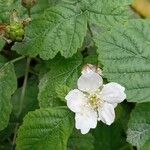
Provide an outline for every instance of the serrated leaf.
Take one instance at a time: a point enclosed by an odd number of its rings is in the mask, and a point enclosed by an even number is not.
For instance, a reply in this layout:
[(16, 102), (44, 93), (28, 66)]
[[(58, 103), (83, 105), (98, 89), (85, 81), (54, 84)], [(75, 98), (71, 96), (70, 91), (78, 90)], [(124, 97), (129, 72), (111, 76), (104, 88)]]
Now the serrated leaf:
[(94, 150), (94, 138), (91, 133), (85, 134), (87, 135), (83, 135), (79, 132), (81, 131), (74, 130), (74, 131), (69, 140), (68, 145), (68, 150)]
[(78, 70), (82, 63), (82, 59), (81, 55), (78, 55), (78, 54), (68, 59), (64, 59), (64, 58), (59, 56), (52, 60), (48, 61), (49, 71), (41, 78), (39, 86), (39, 91), (38, 98), (40, 103), (40, 107), (48, 107), (53, 106), (53, 105), (55, 102), (55, 100), (58, 100), (56, 91), (55, 90), (56, 87), (61, 84), (67, 85), (68, 87), (72, 88), (76, 86), (76, 82), (78, 77)]
[(127, 6), (129, 6), (132, 2), (132, 0), (124, 0), (126, 1), (120, 0), (81, 0), (81, 9), (87, 14), (89, 22), (92, 23), (97, 24), (99, 26), (104, 28), (112, 26), (119, 22), (125, 22), (123, 21), (128, 20), (130, 15), (129, 14), (127, 10)]
[(66, 150), (67, 146), (67, 142), (73, 128), (73, 117), (70, 111), (63, 107), (56, 107), (58, 108), (44, 109), (40, 109), (33, 112), (28, 113), (28, 114), (24, 119), (23, 125), (20, 128), (18, 133), (17, 144), (16, 150), (42, 150), (40, 149), (49, 150)]
[(133, 146), (137, 146), (137, 148), (141, 148), (149, 139), (150, 141), (150, 103), (145, 103), (141, 104), (138, 104), (135, 108), (131, 114), (131, 115), (128, 126), (127, 137), (127, 141), (131, 143)]
[(70, 90), (71, 92), (71, 88), (66, 85), (62, 84), (58, 84), (60, 85), (56, 85), (55, 90), (56, 93), (58, 98), (59, 98), (63, 101), (66, 102), (65, 97), (69, 92)]
[(24, 55), (28, 55), (34, 57), (39, 54), (42, 59), (47, 60), (51, 58), (54, 58), (57, 53), (60, 52), (62, 56), (66, 57), (66, 58), (70, 57), (77, 52), (78, 49), (82, 47), (84, 39), (86, 35), (87, 29), (87, 22), (97, 24), (101, 27), (105, 28), (114, 25), (119, 22), (123, 22), (129, 18), (126, 9), (126, 5), (129, 5), (129, 1), (125, 1), (121, 0), (118, 2), (110, 0), (92, 0), (72, 1), (64, 0), (64, 1), (57, 3), (57, 5), (52, 6), (45, 10), (45, 11), (42, 15), (38, 15), (38, 17), (34, 18), (30, 25), (27, 27), (27, 31), (25, 39), (22, 43), (16, 43), (13, 48), (15, 50), (20, 54)]
[(10, 101), (11, 97), (12, 93), (13, 94), (17, 87), (17, 81), (15, 73), (13, 64), (9, 63), (5, 64), (0, 70), (0, 130), (3, 130), (7, 125), (9, 120), (9, 116), (12, 110), (12, 105)]
[(98, 48), (99, 57), (99, 61), (103, 64), (103, 73), (106, 78), (110, 81), (116, 82), (121, 84), (121, 85), (125, 86), (127, 95), (127, 100), (131, 102), (136, 102), (140, 103), (143, 102), (150, 101), (150, 93), (149, 95), (150, 87), (150, 79), (149, 81), (150, 75), (150, 50), (149, 52), (150, 46), (150, 40), (149, 31), (150, 21), (148, 20), (133, 20), (135, 21), (130, 21), (123, 26), (123, 25), (116, 26), (115, 28), (111, 30), (111, 31), (99, 36), (95, 39), (96, 44)]
[(46, 60), (52, 58), (59, 52), (65, 57), (69, 57), (76, 53), (78, 48), (82, 46), (83, 41), (86, 34), (87, 25), (87, 21), (86, 17), (82, 12), (82, 11), (73, 5), (69, 4), (61, 4), (51, 7), (44, 12), (45, 13), (32, 21), (32, 22), (27, 30), (27, 36), (24, 42), (16, 45), (14, 48), (17, 52), (25, 55), (29, 55), (33, 57), (37, 55), (38, 54), (40, 54), (40, 57)]

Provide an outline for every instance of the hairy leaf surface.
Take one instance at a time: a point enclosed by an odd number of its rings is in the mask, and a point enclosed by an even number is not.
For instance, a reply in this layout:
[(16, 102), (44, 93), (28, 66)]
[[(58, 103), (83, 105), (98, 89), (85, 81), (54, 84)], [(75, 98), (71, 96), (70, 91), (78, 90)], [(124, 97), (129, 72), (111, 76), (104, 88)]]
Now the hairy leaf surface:
[(103, 72), (108, 81), (117, 82), (126, 87), (127, 96), (127, 100), (131, 102), (136, 102), (140, 103), (143, 102), (150, 101), (150, 66), (150, 34), (148, 34), (150, 30), (149, 31), (150, 21), (148, 20), (133, 20), (135, 21), (130, 21), (124, 25), (120, 25), (115, 27), (115, 28), (108, 32), (103, 35), (100, 35), (96, 37), (95, 41), (98, 48), (99, 58), (100, 63), (102, 63), (104, 67), (103, 68)]
[(77, 52), (77, 49), (81, 47), (86, 33), (87, 24), (86, 17), (81, 10), (74, 6), (75, 5), (64, 4), (61, 4), (54, 6), (47, 9), (42, 15), (37, 18), (33, 20), (27, 31), (28, 38), (27, 36), (24, 42), (25, 43), (18, 44), (23, 48), (21, 49), (14, 47), (19, 53), (23, 53), (27, 55), (35, 56), (40, 53), (41, 58), (45, 59), (49, 59), (52, 58), (60, 51), (63, 56), (68, 57), (72, 56), (73, 54)]
[(46, 72), (42, 78), (41, 78), (39, 86), (39, 91), (38, 98), (40, 103), (40, 107), (46, 107), (53, 106), (55, 102), (55, 100), (59, 100), (57, 98), (58, 85), (62, 85), (62, 84), (66, 85), (71, 88), (75, 87), (78, 76), (78, 70), (82, 63), (82, 57), (78, 54), (73, 57), (68, 59), (64, 59), (64, 58), (59, 56), (52, 60), (47, 62), (49, 64), (48, 67), (49, 69), (47, 73)]
[[(127, 135), (127, 141), (129, 142), (133, 145), (138, 147), (139, 148), (143, 147), (144, 150), (144, 147), (148, 147), (148, 143), (145, 142), (148, 142), (150, 139), (150, 103), (144, 103), (142, 104), (138, 104), (133, 111), (131, 115), (131, 117), (129, 121)], [(147, 145), (144, 145), (145, 144)]]
[(24, 119), (24, 120), (23, 124), (19, 130), (17, 141), (17, 145), (16, 150), (42, 150), (40, 149), (49, 150), (55, 150), (53, 149), (60, 150), (66, 150), (67, 146), (67, 142), (73, 128), (73, 117), (71, 113), (66, 108), (60, 107), (56, 107), (58, 108), (44, 109), (40, 109), (33, 112), (30, 112)]
[(126, 10), (126, 6), (129, 5), (129, 1), (124, 2), (121, 0), (118, 2), (110, 0), (91, 0), (71, 1), (65, 0), (60, 2), (47, 8), (43, 14), (40, 14), (38, 17), (34, 18), (30, 25), (28, 26), (26, 36), (23, 42), (15, 44), (16, 45), (12, 48), (19, 53), (25, 55), (29, 55), (33, 57), (39, 54), (42, 59), (47, 60), (51, 58), (54, 58), (57, 53), (60, 52), (62, 56), (66, 57), (66, 58), (70, 57), (77, 52), (77, 50), (81, 48), (87, 31), (87, 23), (97, 24), (101, 27), (106, 28), (114, 25), (119, 22), (123, 22), (129, 18)]

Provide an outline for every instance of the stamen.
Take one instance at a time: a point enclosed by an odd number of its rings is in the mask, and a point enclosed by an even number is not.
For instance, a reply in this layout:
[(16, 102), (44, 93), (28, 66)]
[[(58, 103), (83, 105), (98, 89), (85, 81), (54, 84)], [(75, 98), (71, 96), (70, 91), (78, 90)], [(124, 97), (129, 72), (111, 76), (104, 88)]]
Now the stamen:
[(94, 94), (90, 94), (88, 97), (89, 101), (89, 105), (90, 105), (95, 109), (99, 109), (97, 108), (101, 107), (102, 103), (103, 105), (103, 100), (100, 99), (99, 94), (98, 96), (95, 92)]

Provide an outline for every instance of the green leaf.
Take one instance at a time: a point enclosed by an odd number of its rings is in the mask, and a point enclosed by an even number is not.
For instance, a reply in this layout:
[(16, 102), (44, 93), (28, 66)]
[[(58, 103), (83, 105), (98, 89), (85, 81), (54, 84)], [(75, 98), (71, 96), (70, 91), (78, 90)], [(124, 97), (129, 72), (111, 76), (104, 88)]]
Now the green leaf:
[(132, 2), (132, 0), (98, 0), (82, 0), (81, 3), (81, 9), (87, 14), (88, 20), (91, 23), (97, 24), (99, 26), (104, 28), (112, 26), (118, 23), (119, 22), (125, 22), (123, 21), (128, 20), (130, 15), (129, 14), (127, 10), (127, 6), (129, 6)]
[(55, 90), (56, 93), (58, 98), (59, 98), (63, 101), (66, 102), (65, 97), (69, 92), (71, 89), (71, 88), (66, 85), (62, 84), (58, 84), (60, 85), (56, 85)]
[(150, 141), (150, 103), (144, 103), (142, 104), (138, 104), (135, 108), (131, 114), (131, 115), (128, 126), (127, 137), (127, 141), (133, 145), (133, 146), (137, 146), (137, 148), (141, 148), (149, 139)]
[(74, 131), (69, 140), (68, 145), (68, 150), (94, 150), (94, 138), (91, 133), (85, 134), (87, 135), (83, 135), (79, 132), (81, 131), (74, 130)]
[(10, 101), (11, 97), (11, 96), (15, 91), (17, 87), (17, 81), (15, 73), (13, 64), (9, 63), (5, 64), (0, 70), (0, 130), (3, 130), (7, 125), (9, 120), (9, 116), (12, 110), (12, 105)]
[(150, 87), (150, 79), (149, 81), (150, 75), (150, 40), (149, 31), (150, 21), (148, 20), (133, 20), (135, 21), (130, 21), (128, 22), (124, 25), (119, 25), (110, 31), (105, 33), (102, 35), (96, 37), (95, 40), (96, 44), (98, 48), (99, 58), (99, 62), (103, 64), (103, 73), (106, 78), (110, 81), (119, 83), (124, 86), (125, 86), (127, 95), (127, 100), (130, 102), (136, 102), (140, 103), (143, 102), (150, 101), (150, 93), (149, 95)]
[(96, 54), (91, 54), (93, 55), (90, 55), (84, 58), (84, 64), (88, 64), (97, 65), (98, 63), (98, 59)]
[(25, 74), (26, 63), (26, 59), (22, 59), (22, 60), (15, 62), (14, 67), (15, 65), (15, 70), (17, 78), (23, 77)]
[(114, 25), (119, 22), (123, 22), (129, 18), (126, 9), (126, 5), (128, 5), (132, 2), (120, 0), (116, 2), (111, 0), (90, 0), (74, 1), (63, 0), (65, 1), (59, 2), (55, 5), (53, 5), (44, 11), (44, 13), (35, 17), (31, 23), (27, 28), (26, 37), (22, 43), (16, 43), (13, 49), (17, 51), (20, 54), (24, 55), (28, 55), (34, 57), (39, 54), (42, 59), (47, 60), (55, 57), (58, 52), (60, 52), (62, 56), (66, 57), (66, 58), (70, 57), (77, 52), (78, 49), (82, 47), (84, 39), (86, 35), (87, 31), (87, 22), (97, 24), (101, 27), (105, 28)]
[(17, 10), (17, 11), (19, 15), (20, 16), (22, 16), (26, 13), (24, 13), (26, 9), (22, 7), (21, 2), (20, 0), (1, 0), (0, 3), (0, 21), (4, 22), (5, 24), (6, 22), (9, 23), (10, 21), (10, 16), (13, 11), (13, 10)]
[(28, 114), (24, 119), (23, 125), (20, 128), (18, 133), (17, 144), (16, 150), (42, 150), (40, 149), (49, 150), (66, 150), (67, 146), (67, 142), (73, 128), (73, 117), (71, 112), (69, 111), (64, 107), (56, 107), (58, 108), (44, 109), (40, 109), (33, 112), (28, 113)]
[[(21, 4), (21, 0), (1, 0), (0, 3), (0, 21), (4, 22), (5, 23), (7, 22), (8, 24), (10, 20), (10, 16), (14, 9), (17, 10), (17, 11), (20, 17), (21, 15), (22, 19), (23, 17), (25, 18), (29, 17), (26, 15), (28, 14), (27, 9), (22, 6)], [(48, 0), (38, 0), (37, 4), (33, 7), (31, 11), (33, 19), (35, 17), (36, 17), (42, 13), (43, 13), (44, 9), (46, 9), (49, 5), (50, 7), (51, 2)]]
[(49, 71), (46, 73), (44, 75), (41, 79), (40, 81), (39, 88), (39, 93), (38, 98), (40, 103), (40, 107), (48, 107), (53, 106), (56, 100), (58, 100), (56, 90), (55, 90), (58, 86), (59, 85), (66, 85), (71, 88), (75, 87), (78, 76), (78, 70), (82, 63), (82, 59), (81, 55), (78, 55), (78, 54), (68, 59), (64, 59), (64, 58), (59, 56), (54, 59), (47, 62), (49, 67)]
[(7, 61), (1, 54), (0, 57), (0, 69)]
[(148, 140), (140, 150), (149, 150), (150, 148), (150, 139), (149, 142)]
[(44, 14), (33, 20), (27, 29), (27, 36), (29, 37), (26, 37), (24, 42), (22, 43), (18, 43), (14, 48), (17, 52), (25, 55), (29, 55), (33, 57), (37, 55), (38, 54), (40, 54), (40, 57), (46, 60), (52, 58), (59, 52), (65, 57), (69, 57), (76, 53), (78, 48), (82, 46), (83, 41), (86, 34), (87, 25), (87, 21), (86, 17), (82, 12), (82, 11), (73, 5), (69, 4), (58, 4), (60, 5), (53, 6), (45, 10)]

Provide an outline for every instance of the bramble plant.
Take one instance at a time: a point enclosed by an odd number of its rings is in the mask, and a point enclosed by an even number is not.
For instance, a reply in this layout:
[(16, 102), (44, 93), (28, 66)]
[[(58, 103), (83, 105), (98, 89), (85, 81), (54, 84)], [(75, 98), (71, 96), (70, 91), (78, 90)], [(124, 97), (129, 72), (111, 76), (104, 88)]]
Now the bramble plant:
[(0, 150), (85, 150), (150, 150), (150, 20), (145, 17), (149, 16), (150, 4), (149, 0), (54, 0), (0, 0)]

